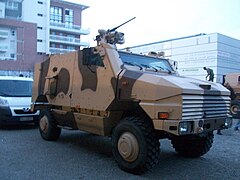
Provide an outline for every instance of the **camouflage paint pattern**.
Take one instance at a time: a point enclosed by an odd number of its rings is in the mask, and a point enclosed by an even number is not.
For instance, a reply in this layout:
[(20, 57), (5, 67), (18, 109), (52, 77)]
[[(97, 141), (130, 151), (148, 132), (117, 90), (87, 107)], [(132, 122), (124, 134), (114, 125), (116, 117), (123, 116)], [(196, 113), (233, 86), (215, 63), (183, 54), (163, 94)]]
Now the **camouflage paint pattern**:
[(227, 83), (229, 86), (230, 84), (230, 86), (234, 91), (234, 92), (236, 95), (237, 96), (236, 99), (240, 99), (240, 73), (229, 73), (231, 74), (227, 74), (225, 77), (225, 87)]
[[(176, 128), (182, 120), (193, 121), (194, 127), (192, 133), (198, 133), (199, 122), (205, 120), (214, 123), (208, 130), (214, 130), (222, 124), (224, 119), (228, 117), (228, 110), (230, 102), (229, 93), (224, 87), (216, 83), (187, 78), (165, 72), (151, 72), (143, 71), (138, 68), (124, 66), (122, 61), (115, 46), (105, 43), (101, 43), (94, 48), (93, 55), (97, 55), (102, 62), (98, 63), (104, 65), (90, 64), (83, 64), (84, 51), (78, 51), (65, 54), (52, 56), (40, 65), (36, 65), (35, 72), (35, 76), (32, 99), (33, 103), (39, 103), (37, 99), (43, 96), (52, 108), (58, 121), (59, 125), (67, 126), (102, 135), (110, 135), (112, 129), (121, 119), (124, 114), (133, 114), (137, 115), (140, 110), (153, 122), (155, 129), (161, 130), (173, 134), (178, 135), (178, 130)], [(210, 118), (216, 108), (211, 109), (212, 104), (209, 99), (216, 99), (217, 103), (222, 104), (223, 111), (219, 111), (220, 115), (215, 118)], [(158, 112), (166, 112), (170, 115), (168, 119), (159, 119)], [(34, 109), (41, 109), (44, 105), (35, 104)], [(192, 104), (200, 102), (199, 107), (194, 109)]]
[(82, 81), (82, 83), (80, 91), (82, 91), (86, 89), (89, 89), (93, 91), (96, 91), (97, 87), (97, 75), (96, 71), (97, 69), (96, 65), (86, 66), (88, 65), (83, 65), (83, 54), (81, 50), (78, 55), (78, 70), (81, 74), (83, 83)]

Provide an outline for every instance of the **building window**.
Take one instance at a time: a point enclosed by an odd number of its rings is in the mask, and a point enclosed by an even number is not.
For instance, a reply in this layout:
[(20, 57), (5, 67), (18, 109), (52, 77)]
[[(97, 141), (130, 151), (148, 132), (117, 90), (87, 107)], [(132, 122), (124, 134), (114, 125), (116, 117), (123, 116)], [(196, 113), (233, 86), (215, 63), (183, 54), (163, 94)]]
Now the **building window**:
[(38, 4), (43, 4), (43, 2), (42, 1), (38, 1)]
[(62, 9), (62, 8), (51, 6), (50, 11), (50, 22), (61, 23), (63, 22)]
[(44, 15), (39, 13), (37, 15), (42, 17)]
[(71, 9), (65, 9), (65, 24), (69, 26), (72, 26), (73, 24), (73, 10)]
[(4, 10), (0, 9), (0, 18), (4, 18), (3, 11)]
[(69, 9), (66, 9), (65, 11), (65, 15), (69, 15), (70, 14)]
[(67, 46), (67, 49), (70, 50), (75, 50), (75, 47), (73, 46)]
[(6, 9), (17, 10), (18, 10), (18, 3), (13, 1), (9, 1), (7, 2), (6, 3)]
[(14, 36), (15, 36), (15, 30), (11, 30), (11, 35)]
[(13, 53), (10, 54), (11, 59), (14, 59), (15, 58), (15, 54)]

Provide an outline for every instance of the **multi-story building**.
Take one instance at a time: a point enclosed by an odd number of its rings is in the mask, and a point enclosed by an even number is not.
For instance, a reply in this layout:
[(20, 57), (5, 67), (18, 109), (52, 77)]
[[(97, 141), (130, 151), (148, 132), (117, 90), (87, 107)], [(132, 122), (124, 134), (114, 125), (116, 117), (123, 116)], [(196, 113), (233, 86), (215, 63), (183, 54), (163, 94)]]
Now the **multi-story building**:
[(89, 43), (81, 41), (81, 35), (86, 35), (90, 33), (89, 29), (82, 28), (82, 12), (89, 7), (87, 6), (70, 2), (63, 0), (0, 0), (0, 75), (16, 75), (23, 74), (27, 76), (32, 76), (35, 63), (42, 62), (49, 54), (64, 53), (80, 49), (80, 47), (89, 46)]
[(214, 81), (221, 83), (223, 82), (223, 76), (229, 73), (240, 72), (240, 40), (235, 39), (218, 33), (213, 33), (211, 34), (199, 34), (191, 36), (167, 40), (146, 44), (136, 46), (128, 48), (131, 52), (146, 54), (151, 51), (159, 52), (167, 58), (174, 60), (178, 62), (178, 71), (180, 75), (187, 76), (199, 79), (205, 80), (207, 73), (202, 69), (205, 67), (213, 69), (215, 76)]

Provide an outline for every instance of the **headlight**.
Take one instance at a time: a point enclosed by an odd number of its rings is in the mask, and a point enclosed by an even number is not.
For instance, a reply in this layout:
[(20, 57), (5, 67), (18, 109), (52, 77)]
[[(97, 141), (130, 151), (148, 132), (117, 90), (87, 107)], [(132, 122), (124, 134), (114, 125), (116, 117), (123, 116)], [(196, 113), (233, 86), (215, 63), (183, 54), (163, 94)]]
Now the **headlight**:
[(224, 125), (224, 129), (225, 127), (226, 129), (231, 127), (232, 125), (232, 118), (226, 118)]
[(179, 134), (181, 135), (190, 134), (192, 131), (192, 122), (187, 121), (185, 122), (180, 122), (179, 125)]
[(9, 104), (7, 100), (2, 98), (0, 98), (0, 106), (9, 106)]

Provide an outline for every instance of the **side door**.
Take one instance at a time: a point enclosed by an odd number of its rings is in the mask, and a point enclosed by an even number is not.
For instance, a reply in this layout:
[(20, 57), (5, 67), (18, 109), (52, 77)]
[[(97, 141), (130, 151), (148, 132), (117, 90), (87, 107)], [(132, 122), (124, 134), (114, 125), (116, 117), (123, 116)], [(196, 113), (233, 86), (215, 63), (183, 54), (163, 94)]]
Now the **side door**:
[(96, 110), (100, 112), (102, 111), (106, 111), (107, 107), (111, 104), (114, 98), (115, 98), (114, 87), (112, 83), (112, 80), (114, 76), (109, 61), (108, 56), (107, 56), (103, 47), (94, 47), (90, 48), (86, 48), (82, 50), (84, 51), (79, 51), (77, 63), (74, 68), (74, 76), (72, 93), (72, 97), (71, 106), (83, 110)]
[(71, 103), (72, 90), (73, 76), (74, 67), (76, 62), (77, 56), (77, 52), (70, 52), (72, 53), (68, 53), (60, 55), (55, 55), (50, 58), (50, 63), (48, 71), (46, 78), (46, 87), (45, 85), (46, 93), (49, 102), (54, 105), (62, 106), (66, 107), (70, 107)]

